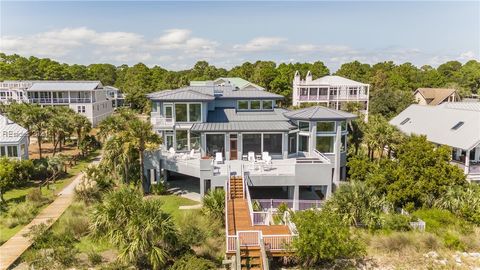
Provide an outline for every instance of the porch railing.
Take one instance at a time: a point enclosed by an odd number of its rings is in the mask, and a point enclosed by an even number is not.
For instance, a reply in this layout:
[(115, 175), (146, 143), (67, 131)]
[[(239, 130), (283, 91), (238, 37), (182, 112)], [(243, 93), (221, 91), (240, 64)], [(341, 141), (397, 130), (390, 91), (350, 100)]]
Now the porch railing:
[(290, 249), (294, 235), (263, 235), (263, 241), (265, 245), (265, 249), (267, 250), (274, 251), (286, 250)]
[[(294, 208), (295, 200), (291, 199), (255, 199), (253, 200), (259, 203), (261, 208), (265, 210), (266, 209), (274, 209), (278, 208), (281, 204), (285, 204), (289, 207), (288, 208), (292, 209)], [(324, 200), (298, 200), (299, 210), (304, 210), (314, 208), (322, 208), (324, 203)]]
[(172, 127), (175, 125), (175, 120), (174, 118), (170, 118), (159, 116), (152, 116), (151, 118), (151, 122), (152, 126), (161, 128), (163, 127), (167, 128)]

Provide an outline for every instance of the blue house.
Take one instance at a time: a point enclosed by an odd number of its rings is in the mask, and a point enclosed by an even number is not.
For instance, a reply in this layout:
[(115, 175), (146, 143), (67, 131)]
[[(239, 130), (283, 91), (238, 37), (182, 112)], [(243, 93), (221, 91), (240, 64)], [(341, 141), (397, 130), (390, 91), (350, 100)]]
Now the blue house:
[(179, 175), (187, 176), (198, 181), (199, 190), (201, 195), (214, 188), (225, 188), (228, 177), (234, 175), (247, 178), (252, 199), (261, 202), (283, 201), (295, 210), (311, 206), (310, 200), (321, 201), (328, 197), (339, 182), (345, 179), (346, 148), (347, 140), (347, 122), (356, 117), (352, 114), (320, 106), (312, 107), (291, 111), (276, 107), (277, 101), (282, 100), (283, 96), (268, 92), (261, 87), (240, 78), (220, 78), (213, 81), (192, 82), (190, 86), (174, 90), (159, 91), (148, 95), (152, 105), (151, 122), (154, 129), (163, 139), (163, 145), (157, 151), (147, 154), (145, 165), (146, 177), (155, 183), (163, 176), (165, 181)]

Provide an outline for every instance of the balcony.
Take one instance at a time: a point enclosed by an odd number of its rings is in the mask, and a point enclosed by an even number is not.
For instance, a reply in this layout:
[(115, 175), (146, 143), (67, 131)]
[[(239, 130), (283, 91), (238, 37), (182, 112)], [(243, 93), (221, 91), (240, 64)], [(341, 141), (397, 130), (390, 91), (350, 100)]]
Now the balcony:
[(150, 120), (153, 127), (157, 129), (168, 129), (173, 128), (173, 127), (175, 124), (175, 119), (173, 118), (169, 118), (161, 116), (156, 116), (152, 115)]
[(42, 98), (30, 98), (30, 102), (32, 103), (45, 104), (60, 104), (79, 103), (91, 103), (92, 100), (89, 98)]
[(336, 100), (345, 101), (352, 100), (350, 101), (364, 100), (368, 100), (368, 95), (362, 93), (353, 95), (341, 92), (339, 95), (333, 94), (335, 95), (300, 95), (299, 98), (300, 101), (321, 101)]

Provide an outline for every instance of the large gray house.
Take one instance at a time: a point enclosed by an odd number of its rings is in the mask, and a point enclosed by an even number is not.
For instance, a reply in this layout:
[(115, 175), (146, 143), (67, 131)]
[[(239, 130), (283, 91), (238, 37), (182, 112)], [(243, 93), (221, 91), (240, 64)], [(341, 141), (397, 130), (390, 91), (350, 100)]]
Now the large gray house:
[(346, 159), (347, 122), (356, 117), (352, 114), (320, 106), (291, 111), (276, 107), (276, 102), (284, 97), (271, 93), (256, 85), (239, 78), (221, 78), (214, 81), (194, 82), (190, 86), (174, 90), (167, 90), (149, 94), (152, 105), (151, 120), (154, 129), (163, 139), (163, 143), (159, 150), (147, 154), (145, 165), (147, 179), (156, 182), (162, 177), (167, 181), (180, 175), (185, 175), (198, 180), (199, 190), (201, 195), (214, 188), (225, 188), (230, 175), (236, 175), (246, 179), (252, 198), (260, 201), (268, 199), (278, 199), (288, 203), (294, 209), (304, 208), (301, 203), (310, 205), (312, 199), (321, 201), (330, 195), (335, 186), (346, 177), (345, 163)]

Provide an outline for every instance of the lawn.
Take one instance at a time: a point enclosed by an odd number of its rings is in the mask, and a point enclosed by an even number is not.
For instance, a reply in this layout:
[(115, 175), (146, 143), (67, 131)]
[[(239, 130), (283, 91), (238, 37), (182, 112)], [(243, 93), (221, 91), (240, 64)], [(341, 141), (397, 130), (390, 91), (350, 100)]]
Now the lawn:
[[(50, 184), (50, 188), (42, 188), (42, 194), (46, 197), (53, 199), (55, 194), (56, 194), (73, 181), (74, 178), (89, 165), (96, 156), (100, 153), (96, 151), (91, 153), (88, 157), (79, 161), (76, 165), (69, 169), (67, 174), (63, 178), (58, 180), (54, 183)], [(4, 195), (8, 208), (25, 201), (26, 195), (39, 186), (33, 182), (29, 182), (26, 186), (7, 191)], [(4, 223), (6, 212), (2, 209), (2, 213), (0, 217), (0, 243), (3, 243), (13, 236), (16, 233), (21, 230), (24, 225), (20, 225), (10, 228), (7, 227)], [(38, 210), (40, 211), (48, 205), (44, 205)]]
[(179, 207), (182, 206), (186, 206), (199, 204), (198, 202), (185, 198), (175, 195), (164, 195), (160, 196), (155, 196), (155, 198), (158, 198), (163, 203), (162, 205), (162, 209), (173, 216), (173, 218), (178, 218), (181, 213), (187, 211), (193, 211), (191, 210), (180, 210)]

